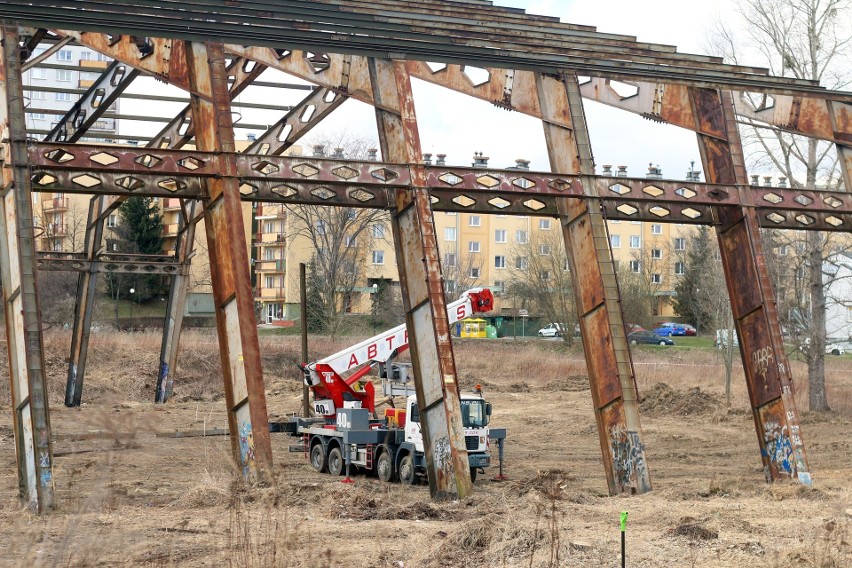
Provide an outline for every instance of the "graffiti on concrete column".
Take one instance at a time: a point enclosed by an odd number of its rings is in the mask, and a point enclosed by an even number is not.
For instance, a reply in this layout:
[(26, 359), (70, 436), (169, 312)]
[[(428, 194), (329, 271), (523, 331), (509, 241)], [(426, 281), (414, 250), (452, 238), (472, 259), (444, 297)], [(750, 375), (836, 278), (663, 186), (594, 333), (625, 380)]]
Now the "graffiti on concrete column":
[[(768, 421), (764, 426), (764, 439), (765, 445), (763, 451), (765, 457), (768, 457), (770, 463), (779, 473), (783, 473), (791, 477), (795, 476), (796, 472), (796, 468), (792, 444), (788, 434), (786, 425), (781, 425), (775, 421)], [(768, 465), (765, 469), (767, 480), (771, 481), (771, 477)]]
[(644, 456), (644, 446), (641, 442), (638, 433), (625, 430), (618, 426), (612, 426), (610, 430), (610, 436), (614, 473), (616, 481), (621, 487), (637, 487), (637, 480), (645, 476), (646, 466)]

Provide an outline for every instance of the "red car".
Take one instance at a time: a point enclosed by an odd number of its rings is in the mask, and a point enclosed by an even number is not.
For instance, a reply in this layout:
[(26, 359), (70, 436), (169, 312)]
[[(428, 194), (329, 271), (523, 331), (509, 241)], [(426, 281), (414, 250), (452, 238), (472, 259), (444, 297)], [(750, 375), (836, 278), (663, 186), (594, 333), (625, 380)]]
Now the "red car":
[(697, 334), (697, 329), (691, 325), (688, 324), (684, 324), (685, 331), (685, 335), (688, 336), (696, 336)]

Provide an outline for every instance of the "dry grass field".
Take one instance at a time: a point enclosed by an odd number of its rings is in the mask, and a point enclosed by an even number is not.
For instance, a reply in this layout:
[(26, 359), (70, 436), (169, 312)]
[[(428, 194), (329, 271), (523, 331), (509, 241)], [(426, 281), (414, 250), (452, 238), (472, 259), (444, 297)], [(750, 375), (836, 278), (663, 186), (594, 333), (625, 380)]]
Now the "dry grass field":
[[(461, 502), (432, 503), (426, 485), (409, 488), (359, 476), (353, 486), (312, 470), (301, 453), (289, 453), (290, 437), (273, 434), (275, 483), (264, 487), (246, 487), (231, 465), (228, 437), (158, 438), (156, 432), (227, 428), (215, 336), (200, 332), (185, 333), (175, 399), (167, 405), (152, 404), (160, 338), (155, 334), (93, 334), (83, 408), (69, 410), (62, 405), (69, 334), (55, 331), (46, 335), (55, 455), (58, 510), (43, 517), (30, 515), (18, 502), (7, 377), (0, 382), (0, 566), (200, 566), (291, 567), (620, 566), (618, 512), (629, 511), (627, 538), (628, 566), (775, 566), (844, 567), (852, 565), (852, 356), (828, 359), (829, 399), (836, 411), (828, 414), (803, 413), (803, 431), (815, 485), (765, 484), (741, 369), (735, 369), (732, 407), (725, 406), (721, 359), (715, 352), (681, 347), (636, 349), (634, 357), (640, 393), (644, 439), (654, 490), (644, 496), (608, 497), (583, 359), (579, 348), (564, 349), (558, 342), (466, 341), (456, 343), (456, 358), (464, 388), (480, 383), (494, 406), (492, 425), (508, 427), (505, 467), (510, 481), (492, 482), (493, 470), (478, 479), (474, 496)], [(300, 353), (297, 337), (263, 336), (261, 341), (270, 415), (299, 411), (301, 387), (295, 365)], [(311, 352), (318, 357), (351, 342), (311, 339)], [(105, 438), (80, 440), (74, 434), (105, 432)], [(793, 362), (795, 376), (805, 377), (803, 364)], [(799, 389), (800, 408), (807, 408), (804, 385)]]

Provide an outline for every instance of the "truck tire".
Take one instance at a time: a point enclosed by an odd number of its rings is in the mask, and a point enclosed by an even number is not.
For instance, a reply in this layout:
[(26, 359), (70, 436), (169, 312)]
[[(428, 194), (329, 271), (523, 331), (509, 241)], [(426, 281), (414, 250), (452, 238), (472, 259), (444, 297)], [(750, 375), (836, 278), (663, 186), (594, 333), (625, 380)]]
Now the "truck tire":
[(345, 468), (345, 462), (340, 447), (336, 446), (329, 451), (327, 462), (328, 472), (334, 476), (338, 476), (342, 474)]
[(376, 471), (379, 479), (385, 482), (391, 482), (394, 478), (394, 473), (393, 461), (388, 451), (383, 451), (378, 458), (376, 466)]
[(322, 473), (327, 471), (327, 462), (324, 445), (320, 442), (318, 442), (311, 447), (310, 454), (310, 462), (313, 468), (318, 472)]
[(470, 472), (471, 482), (474, 484), (477, 478), (478, 468), (472, 467), (471, 469), (470, 467)]
[(411, 454), (407, 454), (401, 459), (399, 469), (399, 476), (400, 482), (404, 485), (413, 485), (416, 479), (414, 464)]

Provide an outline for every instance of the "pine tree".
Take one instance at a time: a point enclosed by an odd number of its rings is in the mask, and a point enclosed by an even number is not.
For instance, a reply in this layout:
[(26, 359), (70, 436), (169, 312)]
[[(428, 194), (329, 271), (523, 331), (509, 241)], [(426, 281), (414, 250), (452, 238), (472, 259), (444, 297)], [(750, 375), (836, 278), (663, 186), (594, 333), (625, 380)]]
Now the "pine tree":
[[(120, 223), (116, 230), (118, 248), (117, 252), (135, 254), (161, 254), (164, 241), (162, 235), (162, 216), (158, 206), (152, 197), (133, 196), (127, 199), (119, 208)], [(162, 289), (162, 278), (158, 275), (123, 275), (111, 274), (107, 281), (111, 295), (116, 299), (131, 299), (138, 302), (149, 299)], [(134, 289), (134, 294), (130, 295), (130, 289)]]
[(693, 324), (701, 331), (706, 331), (706, 326), (712, 323), (712, 316), (709, 312), (706, 302), (701, 300), (707, 295), (707, 289), (701, 294), (702, 285), (706, 289), (708, 280), (707, 276), (713, 268), (713, 250), (709, 227), (701, 225), (698, 229), (687, 241), (687, 248), (684, 263), (684, 275), (679, 280), (675, 288), (676, 296), (674, 300), (674, 308), (685, 320)]

